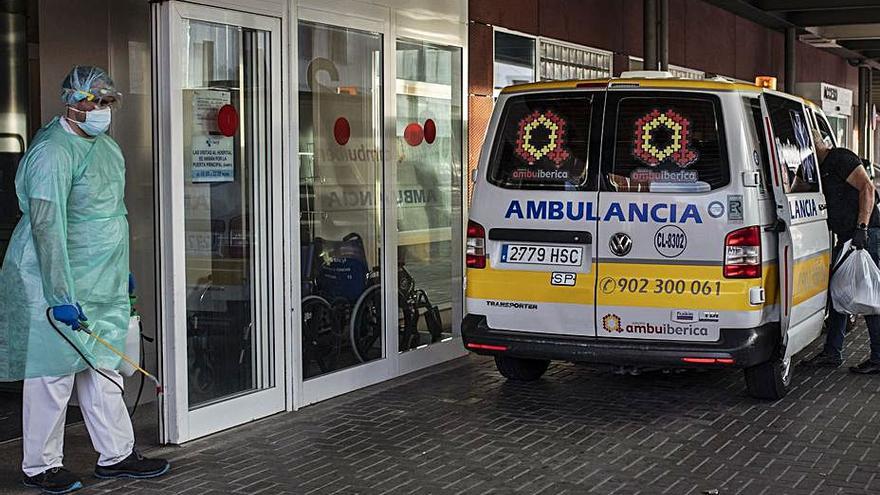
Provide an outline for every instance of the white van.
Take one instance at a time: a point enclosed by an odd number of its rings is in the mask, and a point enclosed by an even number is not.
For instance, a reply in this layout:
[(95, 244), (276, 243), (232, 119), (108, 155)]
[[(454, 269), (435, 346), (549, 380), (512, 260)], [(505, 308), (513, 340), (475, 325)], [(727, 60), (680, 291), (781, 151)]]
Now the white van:
[(608, 80), (537, 83), (505, 88), (497, 101), (477, 170), (467, 233), (466, 315), (461, 330), (466, 349), (495, 357), (498, 370), (508, 379), (538, 380), (552, 360), (640, 367), (743, 367), (749, 394), (759, 398), (778, 399), (785, 395), (791, 379), (791, 358), (819, 336), (825, 317), (831, 245), (811, 128), (815, 126), (833, 142), (830, 129), (819, 108), (793, 96), (747, 84), (718, 80), (679, 80), (662, 73), (639, 73)]

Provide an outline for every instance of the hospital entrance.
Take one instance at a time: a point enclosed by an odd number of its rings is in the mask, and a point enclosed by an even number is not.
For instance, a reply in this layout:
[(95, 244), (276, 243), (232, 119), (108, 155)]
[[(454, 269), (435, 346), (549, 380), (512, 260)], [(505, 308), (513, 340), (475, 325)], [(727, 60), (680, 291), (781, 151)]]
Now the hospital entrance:
[[(124, 110), (116, 113), (110, 133), (124, 151), (127, 167), (126, 204), (128, 208), (131, 240), (131, 266), (138, 285), (136, 306), (143, 316), (144, 334), (142, 361), (148, 370), (156, 367), (156, 321), (152, 314), (155, 304), (153, 226), (153, 191), (151, 137), (150, 30), (148, 5), (137, 0), (72, 2), (57, 0), (0, 0), (0, 84), (9, 94), (0, 101), (0, 257), (4, 257), (13, 231), (21, 216), (14, 181), (18, 163), (39, 128), (64, 110), (59, 96), (62, 81), (74, 63), (106, 66), (125, 93)], [(126, 401), (134, 415), (138, 440), (154, 444), (158, 436), (157, 406), (155, 390), (148, 382), (142, 388), (140, 376), (126, 379)], [(0, 383), (0, 444), (21, 437), (22, 413), (21, 394), (22, 382)], [(82, 430), (82, 417), (73, 399), (67, 417), (67, 427)], [(91, 26), (88, 35), (72, 38), (65, 34), (72, 22)], [(81, 447), (91, 450), (87, 441)], [(77, 449), (72, 443), (67, 449)]]
[[(124, 153), (131, 267), (142, 325), (141, 349), (130, 354), (163, 384), (163, 395), (137, 372), (125, 382), (125, 399), (134, 416), (138, 444), (179, 444), (258, 419), (289, 411), (465, 355), (459, 332), (463, 308), (462, 240), (464, 208), (466, 5), (462, 0), (437, 6), (434, 2), (213, 1), (67, 0), (0, 0), (0, 80), (12, 95), (0, 102), (0, 255), (4, 254), (20, 215), (14, 181), (18, 163), (40, 127), (65, 110), (59, 95), (61, 82), (74, 64), (105, 67), (123, 96), (107, 131)], [(21, 437), (21, 383), (0, 383), (0, 443)], [(72, 400), (66, 425), (80, 428), (82, 419)], [(66, 36), (70, 25), (90, 25), (80, 37)]]

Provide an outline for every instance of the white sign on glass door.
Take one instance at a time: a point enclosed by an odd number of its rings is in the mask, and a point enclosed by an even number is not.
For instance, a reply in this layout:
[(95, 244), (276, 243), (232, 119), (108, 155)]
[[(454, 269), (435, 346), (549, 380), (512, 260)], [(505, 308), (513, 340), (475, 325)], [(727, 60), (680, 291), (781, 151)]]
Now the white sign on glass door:
[(196, 183), (205, 182), (234, 182), (234, 166), (233, 139), (215, 136), (202, 135), (193, 137), (192, 150), (192, 182)]
[(220, 108), (231, 103), (231, 95), (229, 91), (211, 90), (194, 90), (192, 99), (193, 123), (193, 132), (191, 156), (191, 174), (193, 183), (228, 182), (234, 181), (234, 138), (220, 135), (218, 124), (218, 113)]

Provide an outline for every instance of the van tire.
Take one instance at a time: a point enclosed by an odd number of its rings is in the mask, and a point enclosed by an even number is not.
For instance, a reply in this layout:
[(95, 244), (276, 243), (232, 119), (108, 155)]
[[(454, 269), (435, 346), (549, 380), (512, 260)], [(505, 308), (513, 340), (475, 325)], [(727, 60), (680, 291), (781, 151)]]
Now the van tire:
[(545, 373), (549, 366), (550, 360), (541, 360), (517, 358), (508, 356), (496, 356), (495, 361), (497, 369), (501, 375), (510, 380), (528, 382), (538, 380)]
[(787, 394), (791, 380), (792, 371), (791, 358), (789, 358), (784, 362), (778, 357), (764, 363), (748, 368), (744, 370), (746, 384), (749, 395), (757, 399), (770, 400), (774, 401), (783, 398)]

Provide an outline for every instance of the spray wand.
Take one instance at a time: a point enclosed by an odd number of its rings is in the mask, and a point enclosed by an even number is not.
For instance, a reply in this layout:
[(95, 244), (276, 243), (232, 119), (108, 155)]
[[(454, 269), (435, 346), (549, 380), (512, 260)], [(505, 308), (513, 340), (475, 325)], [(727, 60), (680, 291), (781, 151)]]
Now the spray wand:
[[(118, 356), (140, 373), (155, 384), (157, 394), (162, 395), (164, 390), (158, 379), (153, 375), (145, 370), (137, 364), (129, 357), (102, 338), (94, 333), (89, 327), (86, 321), (80, 320), (76, 329), (84, 332)], [(123, 389), (119, 384), (93, 365), (75, 343), (63, 332), (56, 326), (51, 316), (51, 308), (47, 308), (46, 315), (47, 320), (55, 331), (70, 344), (90, 368), (110, 381), (115, 385), (124, 393)]]
[(108, 342), (91, 331), (86, 321), (80, 321), (80, 329), (86, 333), (119, 357), (155, 384), (156, 388), (156, 393), (160, 395), (164, 392), (163, 387), (157, 378), (137, 364), (125, 354), (117, 349)]

